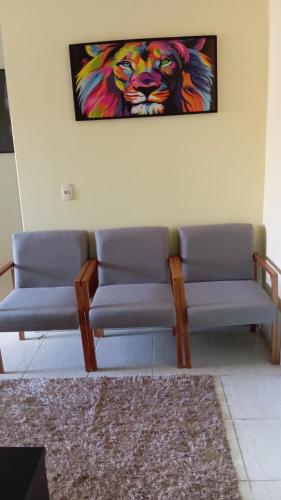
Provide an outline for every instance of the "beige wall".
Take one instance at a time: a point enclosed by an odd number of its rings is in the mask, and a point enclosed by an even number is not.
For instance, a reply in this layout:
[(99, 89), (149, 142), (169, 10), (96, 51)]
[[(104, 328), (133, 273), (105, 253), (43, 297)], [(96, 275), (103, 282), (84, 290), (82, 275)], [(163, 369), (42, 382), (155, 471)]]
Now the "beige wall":
[[(22, 230), (22, 226), (18, 187), (15, 160), (15, 155), (13, 154), (2, 153), (0, 156), (0, 265), (6, 263), (11, 257), (11, 235), (13, 232)], [(4, 67), (1, 43), (1, 34), (0, 37), (0, 68)], [(1, 285), (3, 278), (0, 284)]]
[(280, 96), (281, 80), (280, 51), (281, 35), (280, 31), (281, 25), (281, 5), (280, 0), (270, 0), (270, 15), (269, 20), (270, 24), (269, 43), (269, 62), (268, 85), (268, 102), (267, 125), (266, 158), (265, 197), (264, 202), (264, 221), (267, 233), (267, 255), (275, 264), (281, 268), (281, 142), (280, 138), (281, 122), (281, 103)]
[[(1, 0), (1, 17), (7, 74), (17, 153), (17, 159), (25, 230), (76, 227), (94, 228), (126, 225), (163, 224), (173, 227), (183, 224), (248, 221), (258, 225), (262, 222), (265, 141), (267, 27), (267, 0), (202, 0), (142, 0), (96, 1), (58, 0)], [(136, 37), (189, 35), (218, 34), (218, 78), (219, 112), (215, 114), (128, 120), (85, 122), (76, 122), (74, 116), (68, 50), (68, 43)], [(62, 202), (60, 198), (60, 185), (63, 181), (75, 184), (77, 198), (72, 202)]]

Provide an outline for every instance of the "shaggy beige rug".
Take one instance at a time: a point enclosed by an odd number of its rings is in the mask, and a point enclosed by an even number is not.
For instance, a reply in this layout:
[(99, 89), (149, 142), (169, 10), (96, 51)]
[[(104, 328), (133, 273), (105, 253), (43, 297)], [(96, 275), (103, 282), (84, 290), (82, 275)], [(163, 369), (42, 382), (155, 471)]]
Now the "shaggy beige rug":
[(232, 463), (212, 377), (208, 376), (171, 377), (149, 377), (58, 379), (37, 379), (14, 381), (3, 381), (0, 385), (0, 409), (1, 415), (0, 446), (45, 446), (47, 450), (46, 464), (51, 500), (71, 500), (98, 499), (107, 500), (146, 499), (233, 500), (240, 499), (236, 474)]

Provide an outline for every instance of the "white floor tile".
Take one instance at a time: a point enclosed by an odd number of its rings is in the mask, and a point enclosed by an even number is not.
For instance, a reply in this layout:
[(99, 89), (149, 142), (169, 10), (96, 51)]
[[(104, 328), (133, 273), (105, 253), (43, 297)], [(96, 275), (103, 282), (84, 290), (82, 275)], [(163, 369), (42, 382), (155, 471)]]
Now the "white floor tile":
[(239, 481), (239, 488), (242, 499), (243, 500), (254, 500), (254, 499), (250, 485), (248, 481)]
[(1, 347), (1, 351), (4, 367), (5, 373), (0, 375), (0, 381), (5, 379), (16, 378), (20, 378), (28, 367), (40, 347), (37, 343), (33, 344), (26, 344), (17, 342), (15, 345), (10, 345), (6, 347)]
[[(46, 345), (55, 345), (57, 341), (62, 340), (67, 342), (68, 339), (79, 339), (79, 342), (82, 342), (80, 330), (67, 330), (65, 331), (57, 331), (43, 332), (43, 339), (46, 340)], [(95, 345), (96, 347), (99, 339), (95, 337), (93, 337), (94, 339)]]
[(280, 500), (281, 498), (281, 481), (258, 481), (256, 482), (251, 482), (251, 486), (254, 500)]
[(97, 356), (98, 372), (90, 372), (89, 376), (93, 377), (103, 375), (114, 376), (143, 374), (152, 375), (152, 333), (138, 334), (135, 333), (131, 335), (125, 335), (101, 338), (99, 340), (96, 352)]
[(41, 332), (31, 332), (25, 333), (25, 336), (26, 340), (22, 341), (19, 338), (19, 333), (17, 332), (0, 332), (0, 347), (4, 347), (13, 346), (18, 344), (27, 342), (29, 346), (30, 345), (32, 340), (33, 345), (37, 345), (39, 346), (43, 339), (43, 333)]
[(231, 414), (233, 419), (266, 418), (281, 418), (281, 376), (267, 376), (255, 374), (247, 375), (222, 376), (221, 378)]
[(44, 339), (35, 357), (24, 375), (24, 378), (39, 377), (79, 377), (87, 376), (84, 366), (84, 362), (82, 344), (79, 335), (61, 338)]
[(224, 420), (231, 420), (231, 416), (225, 394), (224, 390), (220, 377), (215, 377), (214, 380), (215, 380), (215, 384), (216, 392), (220, 405), (222, 416)]
[(210, 344), (218, 344), (225, 343), (230, 344), (237, 343), (241, 344), (242, 343), (264, 343), (264, 339), (258, 329), (255, 333), (250, 331), (250, 327), (246, 326), (240, 327), (232, 327), (215, 329), (209, 332)]
[[(191, 347), (191, 355), (192, 369), (187, 371), (190, 375), (205, 373), (224, 375), (237, 374), (250, 374), (257, 373), (264, 374), (281, 375), (281, 367), (271, 365), (270, 360), (270, 351), (264, 340), (256, 342), (230, 342), (226, 341), (222, 342), (212, 339), (215, 332), (209, 332), (192, 333), (190, 337)], [(154, 335), (154, 374), (174, 374), (178, 373), (176, 366), (176, 342), (175, 337), (166, 332), (164, 334)], [(220, 333), (225, 337), (226, 331)]]
[(61, 331), (55, 331), (43, 332), (43, 337), (48, 340), (64, 339), (65, 338), (81, 337), (80, 330), (63, 330)]
[[(219, 359), (217, 355), (218, 371), (220, 375), (249, 375), (253, 374), (276, 375), (281, 375), (281, 366), (275, 366), (270, 363), (270, 351), (268, 347), (265, 343), (253, 343), (235, 344), (237, 343), (229, 345), (225, 344), (214, 346), (219, 354)], [(212, 350), (209, 356), (213, 355)]]
[(224, 423), (230, 448), (232, 460), (235, 467), (238, 475), (238, 479), (241, 481), (247, 481), (248, 479), (243, 459), (239, 446), (233, 423), (231, 420), (225, 420)]
[(207, 333), (200, 333), (191, 335), (191, 349), (192, 369), (177, 369), (176, 344), (176, 338), (172, 335), (171, 331), (165, 331), (153, 335), (153, 374), (156, 375), (180, 374), (178, 375), (211, 374), (217, 375), (217, 369), (215, 363), (212, 363), (213, 360), (209, 358), (209, 338)]
[(261, 420), (235, 420), (234, 423), (240, 446), (244, 460), (248, 476), (251, 481), (281, 480), (281, 419), (263, 419)]

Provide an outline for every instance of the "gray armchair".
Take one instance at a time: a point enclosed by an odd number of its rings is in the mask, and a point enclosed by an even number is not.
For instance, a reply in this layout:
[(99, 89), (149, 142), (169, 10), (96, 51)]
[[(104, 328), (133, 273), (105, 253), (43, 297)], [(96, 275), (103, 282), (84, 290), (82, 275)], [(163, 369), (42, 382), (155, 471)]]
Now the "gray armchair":
[[(105, 329), (114, 329), (148, 327), (163, 327), (174, 328), (174, 333), (177, 333), (176, 322), (176, 313), (168, 263), (169, 253), (169, 246), (168, 229), (164, 227), (142, 227), (138, 228), (126, 228), (102, 230), (96, 231), (97, 261), (93, 261), (80, 283), (80, 303), (84, 300), (87, 325), (89, 332), (94, 331), (94, 335), (101, 337)], [(179, 365), (181, 361), (178, 357)]]
[[(17, 233), (13, 235), (13, 261), (0, 270), (0, 276), (11, 269), (14, 281), (14, 288), (10, 294), (0, 302), (0, 332), (9, 332), (16, 331), (20, 332), (20, 338), (24, 339), (24, 331), (35, 331), (66, 330), (79, 328), (79, 318), (81, 326), (81, 333), (86, 371), (95, 370), (95, 361), (92, 337), (88, 336), (88, 332), (83, 321), (83, 313), (77, 308), (74, 283), (74, 279), (80, 281), (88, 266), (88, 233), (84, 231), (70, 231), (49, 231)], [(0, 354), (0, 372), (5, 372)]]
[[(173, 265), (174, 273), (181, 282), (178, 302), (181, 312), (181, 328), (182, 334), (186, 341), (186, 352), (187, 366), (191, 367), (189, 340), (189, 331), (194, 331), (206, 328), (240, 325), (251, 325), (252, 330), (259, 324), (267, 323), (272, 325), (272, 364), (279, 364), (280, 360), (277, 321), (277, 274), (263, 259), (253, 252), (253, 227), (249, 224), (223, 224), (203, 226), (183, 227), (179, 229), (180, 249), (180, 258), (173, 258)], [(270, 274), (272, 284), (272, 300), (255, 280), (257, 264)]]

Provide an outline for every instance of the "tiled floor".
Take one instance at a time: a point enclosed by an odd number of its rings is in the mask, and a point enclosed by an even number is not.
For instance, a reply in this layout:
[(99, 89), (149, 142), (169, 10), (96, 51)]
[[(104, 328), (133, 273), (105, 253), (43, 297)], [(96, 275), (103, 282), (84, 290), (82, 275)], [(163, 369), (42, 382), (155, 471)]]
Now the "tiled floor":
[[(217, 376), (217, 387), (234, 460), (238, 473), (243, 498), (249, 500), (281, 500), (281, 366), (274, 367), (270, 363), (270, 351), (259, 333), (251, 333), (247, 328), (235, 328), (192, 334), (192, 354), (193, 368), (189, 370), (180, 370), (176, 369), (175, 340), (170, 331), (149, 330), (140, 333), (126, 332), (106, 332), (107, 336), (97, 342), (97, 356), (100, 371), (87, 375), (94, 378), (101, 375), (116, 376), (146, 374), (155, 376), (166, 374), (212, 374)], [(0, 342), (6, 373), (0, 378), (31, 377), (67, 377), (86, 376), (84, 369), (80, 337), (78, 332), (55, 332), (42, 334), (26, 334), (27, 340), (19, 341), (17, 333), (0, 334)]]

